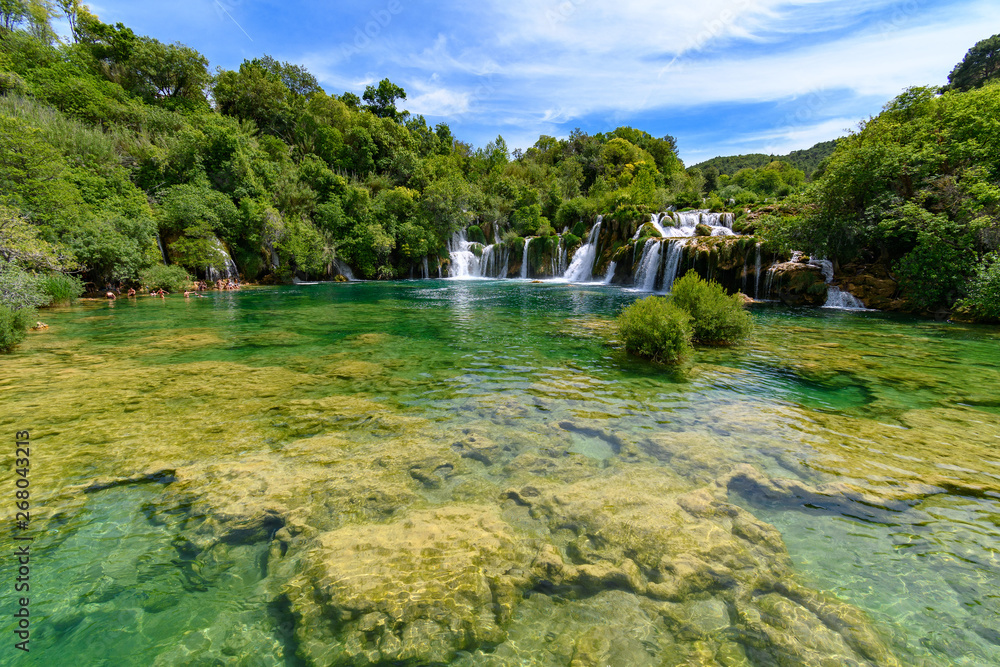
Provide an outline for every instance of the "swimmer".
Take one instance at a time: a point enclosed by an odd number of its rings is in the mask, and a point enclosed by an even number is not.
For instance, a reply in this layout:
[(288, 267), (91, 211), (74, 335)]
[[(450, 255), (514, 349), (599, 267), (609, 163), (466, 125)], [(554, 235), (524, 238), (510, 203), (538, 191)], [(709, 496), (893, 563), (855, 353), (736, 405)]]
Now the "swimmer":
[(133, 287), (128, 290), (127, 296), (131, 298), (136, 296), (136, 291)]
[(115, 300), (116, 296), (114, 292), (113, 291), (109, 291), (106, 293), (106, 297), (110, 300)]

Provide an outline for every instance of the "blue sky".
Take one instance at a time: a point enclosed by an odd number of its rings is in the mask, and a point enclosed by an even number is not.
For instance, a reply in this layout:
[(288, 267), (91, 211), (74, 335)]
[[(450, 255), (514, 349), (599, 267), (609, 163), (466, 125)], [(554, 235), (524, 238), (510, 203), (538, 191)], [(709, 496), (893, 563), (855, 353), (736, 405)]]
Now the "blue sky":
[(627, 124), (658, 136), (675, 135), (682, 159), (689, 165), (714, 156), (752, 152), (783, 153), (842, 135), (908, 86), (945, 83), (948, 73), (974, 43), (1000, 31), (1000, 4), (994, 0), (722, 0), (643, 2), (636, 0), (498, 0), (462, 1), (376, 0), (352, 3), (311, 0), (99, 0), (89, 6), (104, 22), (118, 22), (166, 42), (180, 41), (206, 54), (213, 68), (235, 69), (243, 61), (263, 54), (308, 67), (329, 93), (356, 92), (386, 76), (408, 92), (401, 108), (424, 115), (431, 125), (446, 121), (458, 138), (480, 147), (501, 134), (511, 148), (531, 146), (541, 134), (564, 137), (576, 127), (593, 134)]

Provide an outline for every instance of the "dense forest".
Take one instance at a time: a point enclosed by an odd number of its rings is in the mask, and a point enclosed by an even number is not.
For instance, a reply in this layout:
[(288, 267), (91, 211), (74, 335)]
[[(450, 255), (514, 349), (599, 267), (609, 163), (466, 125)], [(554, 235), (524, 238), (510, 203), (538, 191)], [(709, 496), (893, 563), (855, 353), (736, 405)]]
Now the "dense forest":
[[(720, 166), (684, 169), (674, 140), (624, 126), (595, 136), (576, 130), (563, 140), (543, 135), (530, 149), (510, 151), (502, 137), (478, 149), (457, 139), (445, 122), (433, 126), (404, 110), (406, 90), (386, 79), (357, 94), (328, 94), (305, 68), (264, 56), (243, 62), (237, 70), (210, 71), (207, 59), (191, 47), (136, 34), (123, 24), (106, 25), (76, 0), (14, 2), (0, 3), (0, 329), (22, 327), (30, 309), (110, 284), (175, 287), (232, 261), (244, 281), (274, 281), (335, 276), (349, 266), (360, 278), (405, 278), (417, 267), (447, 265), (447, 241), (456, 231), (516, 246), (527, 236), (561, 237), (572, 253), (598, 214), (636, 224), (669, 207), (736, 211), (746, 232), (757, 232), (771, 244), (819, 253), (839, 262), (880, 262), (894, 273), (915, 311), (961, 306), (972, 316), (987, 319), (1000, 315), (983, 298), (996, 280), (997, 206), (1000, 201), (1000, 88), (986, 81), (996, 76), (996, 37), (978, 44), (956, 69), (948, 87), (909, 89), (850, 137), (839, 140), (812, 183), (798, 164), (810, 168), (829, 145), (727, 172), (741, 162), (721, 157)], [(51, 27), (57, 11), (68, 20), (72, 35), (60, 40)]]
[(708, 170), (714, 168), (717, 174), (732, 176), (743, 169), (758, 169), (776, 161), (787, 163), (796, 169), (803, 171), (809, 180), (820, 166), (833, 152), (837, 143), (836, 139), (818, 143), (807, 149), (795, 150), (786, 155), (775, 156), (758, 153), (732, 156), (719, 156), (694, 165), (691, 169), (697, 169), (704, 173)]

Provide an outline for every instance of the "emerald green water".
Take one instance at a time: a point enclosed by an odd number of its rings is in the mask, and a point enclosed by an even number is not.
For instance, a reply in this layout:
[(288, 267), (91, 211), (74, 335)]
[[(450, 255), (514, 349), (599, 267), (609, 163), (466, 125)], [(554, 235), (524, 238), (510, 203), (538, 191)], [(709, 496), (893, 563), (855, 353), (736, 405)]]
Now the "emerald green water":
[[(667, 478), (678, 494), (705, 488), (747, 464), (768, 479), (791, 480), (819, 492), (796, 499), (732, 487), (728, 500), (780, 531), (798, 583), (861, 609), (901, 665), (1000, 665), (1000, 330), (867, 313), (758, 307), (753, 341), (743, 347), (702, 349), (681, 373), (628, 358), (610, 342), (614, 312), (641, 295), (616, 288), (505, 281), (417, 281), (310, 285), (210, 294), (204, 299), (167, 298), (84, 304), (42, 313), (49, 326), (0, 362), (0, 432), (32, 431), (32, 630), (29, 656), (0, 645), (1, 664), (158, 665), (191, 664), (276, 665), (326, 664), (318, 647), (338, 641), (339, 621), (315, 620), (299, 591), (348, 571), (337, 545), (370, 543), (378, 533), (445, 508), (482, 509), (477, 526), (503, 525), (477, 543), (492, 544), (505, 530), (530, 551), (551, 543), (567, 562), (622, 562), (615, 545), (590, 537), (600, 556), (584, 554), (578, 524), (548, 516), (540, 501), (526, 509), (507, 494), (527, 484), (564, 499), (550, 502), (614, 515), (625, 512), (620, 494), (601, 499), (603, 480)], [(531, 583), (516, 591), (501, 636), (468, 643), (447, 658), (452, 664), (541, 665), (602, 664), (791, 664), (747, 634), (744, 609), (716, 588), (669, 599), (617, 584), (599, 590)], [(671, 621), (673, 604), (706, 619), (719, 615), (719, 627), (692, 632)], [(497, 558), (528, 570), (537, 560), (500, 541)], [(631, 547), (625, 550), (652, 583), (655, 576)], [(13, 594), (9, 586), (0, 613), (11, 619)], [(440, 569), (465, 557), (444, 549)], [(808, 642), (792, 624), (789, 641)], [(819, 654), (800, 664), (825, 664)]]

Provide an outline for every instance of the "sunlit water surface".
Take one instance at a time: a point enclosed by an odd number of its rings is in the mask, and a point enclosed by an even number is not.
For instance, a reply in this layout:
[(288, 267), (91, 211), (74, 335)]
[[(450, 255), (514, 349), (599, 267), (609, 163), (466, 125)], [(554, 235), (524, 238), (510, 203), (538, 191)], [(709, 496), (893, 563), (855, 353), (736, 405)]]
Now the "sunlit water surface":
[[(322, 284), (207, 294), (206, 298), (85, 303), (41, 314), (49, 326), (0, 362), (0, 423), (12, 450), (15, 430), (31, 430), (32, 502), (31, 654), (0, 649), (3, 664), (149, 665), (154, 664), (304, 664), (294, 615), (268, 574), (271, 535), (227, 540), (205, 551), (231, 497), (296, 495), (296, 445), (323, 436), (372, 452), (412, 438), (446, 451), (469, 434), (540, 449), (558, 432), (559, 446), (599, 476), (630, 448), (647, 451), (652, 438), (689, 444), (665, 465), (696, 489), (746, 463), (772, 478), (789, 478), (816, 488), (842, 481), (886, 496), (917, 482), (938, 490), (897, 504), (836, 498), (798, 503), (730, 493), (730, 500), (780, 530), (800, 582), (865, 610), (903, 664), (1000, 665), (1000, 330), (882, 315), (756, 306), (754, 339), (742, 347), (701, 349), (681, 372), (645, 364), (617, 351), (609, 322), (638, 294), (609, 287), (536, 284), (520, 281), (413, 281), (399, 283)], [(526, 595), (506, 628), (508, 640), (485, 653), (457, 652), (454, 663), (570, 664), (544, 647), (617, 615), (632, 625), (655, 664), (671, 664), (656, 624), (635, 607), (637, 596), (611, 590), (608, 595), (566, 602), (556, 595)], [(464, 457), (455, 477), (434, 484), (412, 472), (400, 489), (402, 507), (425, 508), (502, 498), (517, 463), (487, 466)], [(377, 512), (344, 507), (350, 490), (321, 491), (353, 482), (336, 478), (337, 460), (330, 459), (303, 499), (280, 500), (333, 518), (318, 530), (390, 520)], [(226, 466), (291, 462), (264, 487), (237, 491), (243, 477), (225, 478)], [(221, 482), (209, 488), (154, 473), (184, 466)], [(346, 407), (317, 417), (311, 406), (332, 397)], [(14, 594), (8, 589), (2, 612), (9, 627)]]

